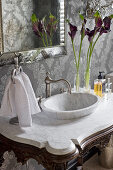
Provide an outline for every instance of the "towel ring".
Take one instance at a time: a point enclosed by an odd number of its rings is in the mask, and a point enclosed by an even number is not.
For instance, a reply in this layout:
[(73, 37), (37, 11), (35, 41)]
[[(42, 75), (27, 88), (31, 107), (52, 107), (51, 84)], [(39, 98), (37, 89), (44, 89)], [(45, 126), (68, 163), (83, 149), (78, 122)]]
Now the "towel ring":
[(21, 66), (17, 69), (13, 69), (11, 75), (11, 79), (13, 83), (14, 85), (15, 83), (15, 76), (16, 76), (22, 72), (23, 72), (23, 70)]
[(19, 70), (20, 73), (23, 72), (23, 69), (20, 65)]
[(16, 69), (13, 69), (11, 75), (11, 79), (13, 83), (14, 85), (15, 83), (14, 76), (16, 76)]

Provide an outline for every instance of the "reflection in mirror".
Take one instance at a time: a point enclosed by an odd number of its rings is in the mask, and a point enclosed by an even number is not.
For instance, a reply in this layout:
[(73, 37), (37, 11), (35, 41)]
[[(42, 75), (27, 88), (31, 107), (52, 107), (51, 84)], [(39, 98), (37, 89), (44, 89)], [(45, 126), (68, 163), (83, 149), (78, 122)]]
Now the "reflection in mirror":
[(57, 24), (57, 28), (55, 32), (53, 32), (52, 38), (52, 42), (53, 46), (60, 45), (60, 46), (64, 46), (64, 19), (64, 0), (38, 0), (16, 0), (18, 1), (10, 0), (1, 0), (2, 2), (2, 7), (1, 5), (2, 11), (2, 21), (2, 27), (1, 34), (3, 31), (3, 40), (0, 41), (4, 43), (3, 44), (1, 43), (1, 48), (0, 50), (5, 52), (20, 51), (25, 51), (42, 47), (44, 46), (42, 43), (41, 38), (35, 34), (34, 33), (33, 31), (31, 18), (32, 14), (36, 14), (36, 15), (40, 20), (44, 17), (46, 17), (46, 22), (48, 23), (50, 13), (54, 16), (58, 22)]
[[(0, 13), (0, 52), (3, 51), (3, 37), (2, 34), (3, 36), (2, 31), (2, 13)], [(0, 11), (2, 11), (1, 6), (1, 0), (0, 1)]]

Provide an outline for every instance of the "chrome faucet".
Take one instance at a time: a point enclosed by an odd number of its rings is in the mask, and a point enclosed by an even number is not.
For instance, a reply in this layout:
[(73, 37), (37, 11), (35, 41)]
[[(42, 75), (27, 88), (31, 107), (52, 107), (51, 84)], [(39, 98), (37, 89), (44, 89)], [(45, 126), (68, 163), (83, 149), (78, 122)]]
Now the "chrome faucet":
[(56, 83), (62, 81), (66, 83), (68, 88), (68, 91), (71, 95), (71, 85), (67, 80), (63, 79), (54, 80), (48, 75), (50, 75), (47, 71), (45, 80), (46, 86), (46, 98), (50, 97), (51, 95), (51, 91), (50, 84), (52, 83)]

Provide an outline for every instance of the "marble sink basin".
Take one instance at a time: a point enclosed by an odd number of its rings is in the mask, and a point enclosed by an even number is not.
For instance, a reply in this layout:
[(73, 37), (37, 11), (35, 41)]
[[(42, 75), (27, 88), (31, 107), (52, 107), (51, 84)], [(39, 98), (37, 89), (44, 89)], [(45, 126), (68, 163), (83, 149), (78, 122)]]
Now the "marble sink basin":
[(58, 119), (72, 119), (77, 118), (88, 115), (94, 112), (94, 111), (98, 104), (98, 97), (92, 94), (86, 93), (71, 93), (73, 94), (65, 93), (61, 93), (63, 94), (58, 94), (50, 97), (42, 101), (42, 102), (41, 106), (43, 111), (46, 111), (49, 116)]

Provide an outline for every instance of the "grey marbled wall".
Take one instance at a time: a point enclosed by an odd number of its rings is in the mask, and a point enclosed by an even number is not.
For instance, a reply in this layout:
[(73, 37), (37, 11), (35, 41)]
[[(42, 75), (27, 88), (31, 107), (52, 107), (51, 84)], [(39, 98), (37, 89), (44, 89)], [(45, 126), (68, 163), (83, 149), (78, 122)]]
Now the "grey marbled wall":
[[(41, 19), (45, 16), (48, 18), (48, 16), (50, 12), (58, 19), (59, 15), (59, 1), (54, 1), (46, 0), (46, 2), (43, 0), (39, 1), (33, 0), (23, 0), (25, 1), (19, 0), (15, 1), (11, 0), (2, 0), (2, 14), (3, 32), (4, 50), (5, 52), (16, 51), (20, 51), (37, 48), (38, 47), (42, 47), (43, 45), (39, 38), (33, 33), (32, 26), (31, 17), (34, 12), (40, 20)], [(56, 45), (60, 44), (59, 39), (59, 30), (58, 28), (54, 36), (53, 43), (54, 45), (58, 44)], [(58, 6), (58, 8), (55, 7)]]
[[(36, 96), (43, 95), (44, 97), (45, 89), (45, 85), (44, 80), (46, 73), (47, 70), (51, 73), (52, 77), (57, 79), (62, 77), (70, 81), (73, 86), (73, 81), (75, 74), (76, 70), (75, 69), (74, 58), (71, 43), (69, 38), (67, 38), (67, 54), (66, 56), (62, 56), (58, 58), (53, 58), (40, 61), (36, 63), (28, 64), (23, 66), (25, 73), (27, 73), (31, 80), (34, 89), (36, 94)], [(103, 35), (97, 43), (94, 50), (92, 58), (91, 69), (91, 84), (93, 87), (93, 80), (98, 76), (98, 72), (101, 71), (105, 71), (105, 73), (109, 73), (109, 72), (113, 71), (113, 23), (111, 27), (111, 32), (108, 34)], [(67, 16), (72, 22), (77, 24), (79, 29), (80, 29), (80, 21), (78, 15), (78, 11), (82, 9), (82, 5), (84, 8), (85, 1), (77, 0), (69, 0), (67, 6)], [(5, 85), (7, 78), (10, 74), (13, 67), (13, 66), (9, 65), (11, 66), (4, 66), (0, 68), (0, 99), (1, 101), (4, 91)], [(6, 152), (5, 158), (6, 156), (6, 160), (3, 165), (1, 170), (26, 170), (25, 166), (21, 166), (17, 164), (16, 165), (16, 160), (11, 153), (8, 157)], [(84, 74), (87, 48), (88, 46), (88, 42), (86, 38), (84, 40), (84, 44), (82, 50), (82, 55), (80, 68), (80, 72), (81, 86), (83, 86)], [(30, 170), (36, 170), (36, 169), (40, 170), (40, 168), (36, 162), (37, 161), (30, 160), (29, 169)], [(77, 37), (76, 46), (76, 51), (77, 51), (79, 43), (78, 44), (79, 37), (77, 34), (76, 39)], [(52, 92), (56, 91), (57, 87), (58, 86), (54, 85), (52, 87)], [(92, 24), (90, 21), (89, 22)]]

